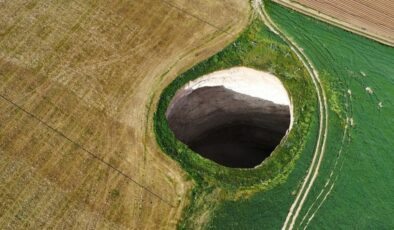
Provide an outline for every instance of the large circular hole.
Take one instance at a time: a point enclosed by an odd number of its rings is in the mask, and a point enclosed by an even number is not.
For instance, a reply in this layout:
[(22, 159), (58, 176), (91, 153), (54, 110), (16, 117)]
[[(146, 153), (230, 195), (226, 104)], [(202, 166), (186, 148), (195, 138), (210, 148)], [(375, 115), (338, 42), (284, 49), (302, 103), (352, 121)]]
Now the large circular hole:
[(244, 67), (236, 67), (230, 69), (214, 72), (190, 82), (179, 90), (171, 101), (166, 113), (169, 126), (177, 138), (203, 157), (207, 158), (227, 167), (244, 168), (251, 168), (260, 164), (274, 150), (291, 126), (291, 109), (289, 97), (281, 82), (272, 74)]

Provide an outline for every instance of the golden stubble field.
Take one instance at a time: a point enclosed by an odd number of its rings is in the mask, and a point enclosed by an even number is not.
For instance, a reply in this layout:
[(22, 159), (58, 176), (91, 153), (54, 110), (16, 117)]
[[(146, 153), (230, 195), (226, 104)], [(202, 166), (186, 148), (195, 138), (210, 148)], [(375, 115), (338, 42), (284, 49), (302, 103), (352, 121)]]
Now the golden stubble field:
[(274, 1), (304, 13), (318, 18), (370, 38), (392, 46), (394, 46), (394, 2), (390, 0), (327, 0), (315, 1), (317, 0), (274, 0)]
[(232, 0), (219, 1), (197, 0), (89, 1), (0, 1), (0, 229), (40, 229), (44, 228), (63, 229), (75, 228), (80, 229), (174, 229), (188, 200), (188, 193), (192, 185), (176, 163), (163, 154), (156, 143), (152, 127), (152, 118), (160, 92), (178, 74), (192, 65), (218, 51), (235, 38), (248, 22), (250, 10), (248, 1)]

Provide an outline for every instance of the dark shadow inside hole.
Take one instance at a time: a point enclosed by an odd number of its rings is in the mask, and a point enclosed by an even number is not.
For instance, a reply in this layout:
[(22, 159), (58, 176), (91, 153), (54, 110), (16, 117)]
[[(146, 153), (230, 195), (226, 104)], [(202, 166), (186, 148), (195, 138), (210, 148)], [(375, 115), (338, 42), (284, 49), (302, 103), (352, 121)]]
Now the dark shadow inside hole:
[(264, 159), (268, 157), (278, 144), (286, 133), (290, 123), (290, 113), (288, 105), (281, 105), (262, 99), (238, 93), (220, 86), (213, 87), (204, 87), (193, 90), (184, 90), (177, 93), (171, 102), (166, 114), (170, 126), (176, 137), (187, 145), (194, 151), (204, 157), (214, 161), (224, 166), (238, 168), (251, 168), (260, 164)]

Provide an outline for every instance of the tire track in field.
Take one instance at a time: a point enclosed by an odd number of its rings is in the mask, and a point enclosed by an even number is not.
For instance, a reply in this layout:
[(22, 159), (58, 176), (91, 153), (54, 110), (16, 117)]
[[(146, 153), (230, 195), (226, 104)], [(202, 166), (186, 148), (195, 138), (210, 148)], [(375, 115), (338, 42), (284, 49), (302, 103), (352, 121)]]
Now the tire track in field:
[(260, 0), (253, 0), (252, 4), (254, 8), (268, 27), (285, 41), (295, 53), (302, 62), (306, 68), (311, 77), (317, 93), (319, 108), (319, 129), (317, 141), (312, 161), (301, 187), (297, 194), (296, 198), (291, 206), (284, 223), (281, 229), (293, 229), (295, 223), (307, 197), (318, 175), (321, 163), (324, 156), (328, 129), (328, 114), (326, 94), (320, 80), (318, 72), (316, 70), (301, 48), (293, 41), (280, 32), (277, 26), (273, 22), (266, 11), (263, 2)]
[[(337, 154), (334, 166), (331, 171), (327, 180), (324, 186), (315, 200), (310, 206), (306, 213), (301, 220), (299, 226), (301, 229), (304, 223), (306, 225), (302, 229), (306, 229), (311, 221), (319, 210), (335, 186), (337, 180), (340, 172), (342, 171), (343, 163), (345, 162), (339, 163), (339, 162), (341, 159), (343, 154), (346, 141), (350, 141), (350, 130), (352, 126), (352, 109), (351, 102), (352, 98), (350, 88), (347, 93), (346, 99), (347, 101), (345, 105), (346, 117), (346, 121), (342, 139), (341, 142), (341, 146)], [(334, 174), (338, 174), (334, 177)], [(337, 166), (340, 164), (339, 168)], [(322, 199), (319, 201), (320, 197)]]
[[(338, 157), (336, 159), (333, 169), (332, 169), (326, 182), (318, 195), (315, 200), (311, 205), (301, 220), (300, 224), (299, 222), (299, 227), (301, 227), (304, 223), (304, 221), (307, 221), (304, 228), (302, 229), (306, 229), (312, 219), (313, 219), (317, 212), (323, 204), (334, 187), (338, 177), (338, 176), (339, 175), (336, 175), (334, 179), (334, 174), (339, 163), (339, 161), (342, 155), (344, 144), (346, 140), (346, 137), (348, 128), (348, 124), (346, 124), (345, 130), (343, 134), (343, 137), (341, 143), (341, 147), (338, 153)], [(342, 163), (339, 167), (338, 172), (337, 174), (342, 170), (343, 162)], [(313, 209), (317, 204), (317, 206), (314, 211)], [(320, 201), (318, 200), (322, 197)]]

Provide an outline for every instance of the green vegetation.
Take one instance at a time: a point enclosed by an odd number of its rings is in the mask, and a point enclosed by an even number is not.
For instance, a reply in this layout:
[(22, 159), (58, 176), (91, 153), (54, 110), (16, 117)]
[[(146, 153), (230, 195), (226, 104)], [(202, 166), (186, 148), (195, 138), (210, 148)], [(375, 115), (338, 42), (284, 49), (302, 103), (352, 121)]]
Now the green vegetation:
[[(192, 68), (175, 79), (162, 93), (154, 119), (155, 130), (158, 143), (165, 152), (179, 163), (195, 182), (196, 186), (192, 192), (191, 204), (185, 213), (185, 221), (179, 226), (186, 228), (194, 224), (196, 220), (188, 221), (197, 216), (215, 207), (219, 201), (229, 200), (234, 201), (239, 197), (266, 190), (284, 182), (294, 167), (296, 161), (301, 155), (307, 144), (306, 136), (313, 138), (312, 134), (316, 128), (315, 122), (317, 115), (315, 110), (316, 98), (311, 80), (302, 64), (284, 42), (274, 34), (259, 20), (255, 19), (239, 38), (222, 51)], [(289, 134), (286, 141), (279, 146), (263, 164), (253, 169), (237, 169), (227, 168), (205, 159), (192, 151), (185, 145), (177, 140), (169, 128), (165, 115), (165, 111), (176, 91), (189, 81), (214, 71), (229, 68), (235, 66), (244, 66), (271, 72), (280, 78), (289, 92), (294, 106), (294, 118), (295, 126)], [(307, 148), (313, 148), (312, 142)]]
[[(394, 182), (391, 177), (394, 159), (391, 148), (393, 144), (394, 136), (392, 115), (394, 111), (392, 104), (394, 88), (394, 49), (365, 38), (287, 10), (273, 3), (271, 10), (272, 15), (280, 26), (302, 46), (319, 71), (328, 73), (322, 76), (326, 82), (335, 87), (338, 95), (350, 95), (349, 100), (342, 96), (342, 100), (347, 108), (346, 115), (353, 120), (354, 127), (351, 129), (349, 142), (344, 146), (345, 150), (340, 160), (344, 167), (333, 170), (337, 175), (336, 184), (330, 199), (327, 200), (311, 223), (311, 227), (317, 228), (323, 224), (327, 228), (334, 228), (339, 225), (344, 228), (380, 229), (394, 227), (394, 221), (390, 216), (394, 210)], [(334, 161), (337, 157), (334, 151), (328, 148), (327, 162)], [(334, 166), (326, 167), (321, 176), (321, 185)], [(329, 137), (329, 147), (338, 145), (337, 139)], [(307, 207), (311, 206), (312, 201), (317, 196), (311, 196)], [(315, 187), (315, 194), (323, 187), (320, 185)]]
[[(317, 179), (294, 226), (308, 227), (314, 229), (393, 229), (394, 221), (391, 216), (394, 210), (394, 180), (392, 180), (394, 156), (391, 149), (394, 144), (393, 96), (394, 90), (394, 49), (287, 9), (275, 3), (268, 3), (268, 12), (284, 33), (301, 47), (317, 69), (326, 92), (330, 110), (328, 140), (323, 162)], [(223, 202), (214, 213), (213, 218), (209, 224), (210, 229), (281, 229), (291, 204), (294, 199), (294, 194), (303, 178), (310, 162), (310, 155), (313, 150), (314, 135), (304, 136), (307, 140), (306, 147), (287, 181), (270, 190), (258, 193), (245, 200)], [(308, 221), (314, 213), (314, 218)]]

